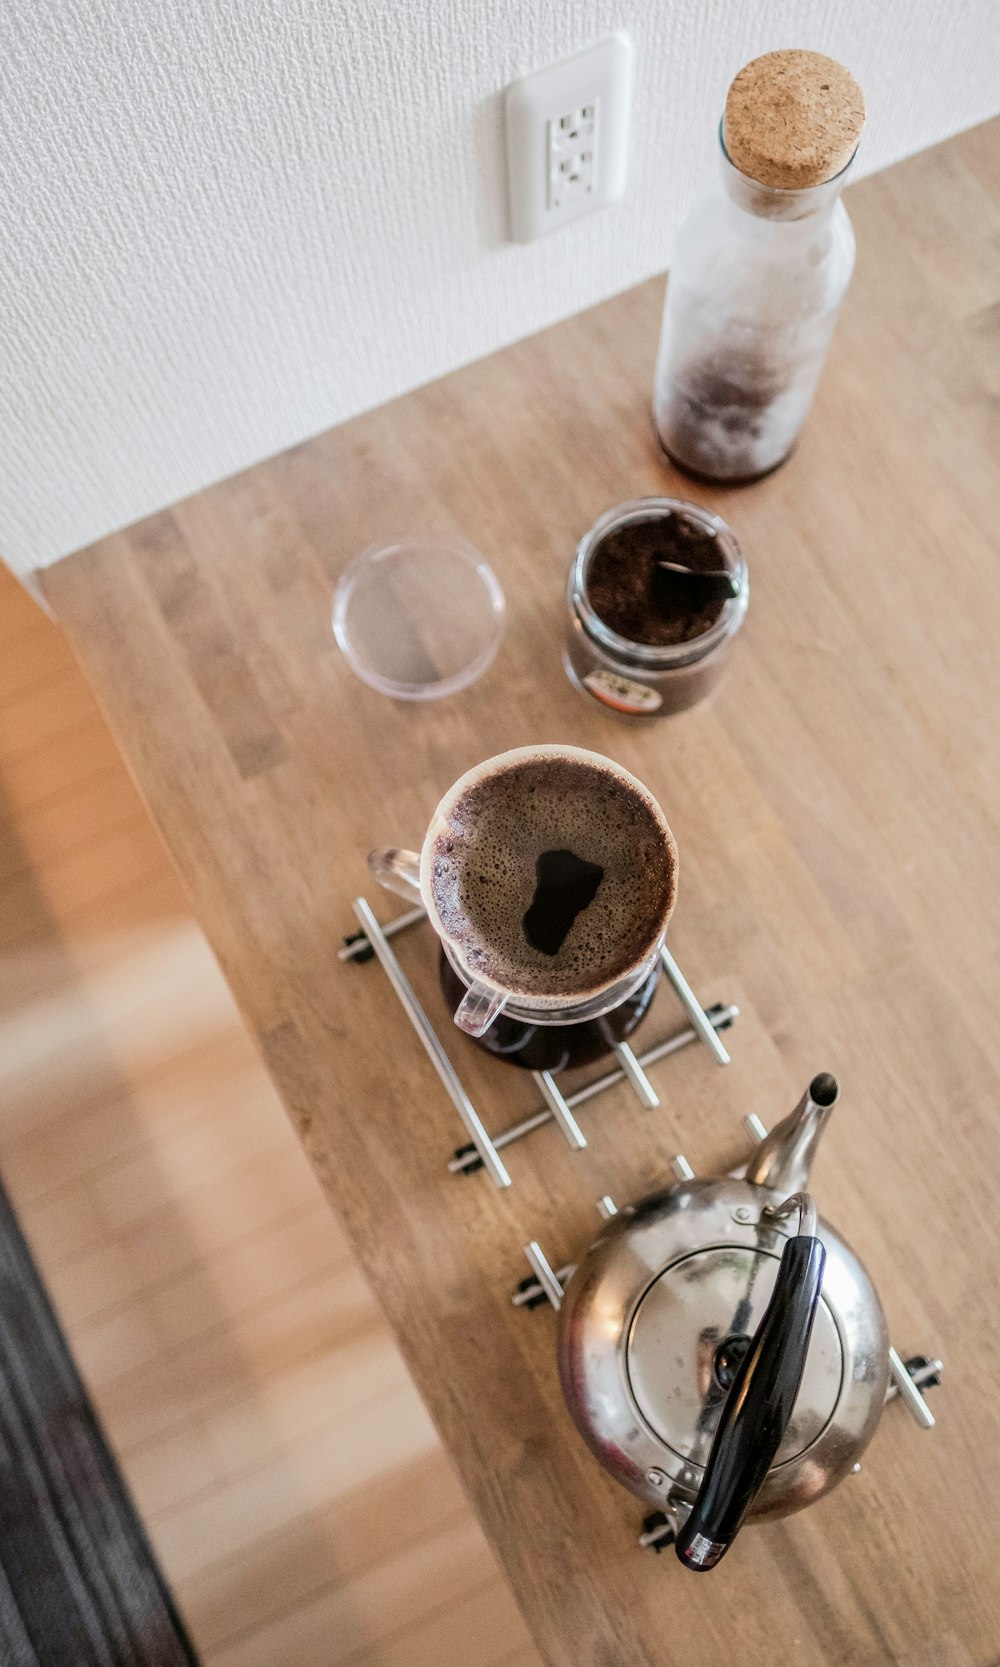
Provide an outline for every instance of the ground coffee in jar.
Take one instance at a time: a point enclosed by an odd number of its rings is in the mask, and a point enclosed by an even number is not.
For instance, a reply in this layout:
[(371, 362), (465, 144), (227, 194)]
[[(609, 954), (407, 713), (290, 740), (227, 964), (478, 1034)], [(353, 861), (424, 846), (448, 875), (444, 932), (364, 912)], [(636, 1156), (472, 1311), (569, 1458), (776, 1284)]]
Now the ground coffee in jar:
[(732, 640), (746, 612), (749, 588), (745, 560), (726, 522), (697, 505), (669, 498), (646, 498), (624, 503), (602, 516), (580, 543), (569, 577), (569, 627), (563, 662), (570, 679), (589, 697), (623, 716), (650, 717), (682, 711), (704, 697), (718, 680)]

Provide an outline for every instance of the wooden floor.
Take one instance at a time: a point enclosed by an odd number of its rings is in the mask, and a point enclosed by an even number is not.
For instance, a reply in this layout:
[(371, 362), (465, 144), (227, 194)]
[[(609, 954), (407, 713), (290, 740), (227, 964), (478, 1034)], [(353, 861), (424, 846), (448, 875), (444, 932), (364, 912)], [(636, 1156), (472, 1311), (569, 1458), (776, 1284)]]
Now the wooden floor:
[(62, 636), (0, 567), (0, 1167), (98, 1408), (207, 1667), (537, 1667), (538, 1658), (378, 1311), (240, 1022), (229, 994)]

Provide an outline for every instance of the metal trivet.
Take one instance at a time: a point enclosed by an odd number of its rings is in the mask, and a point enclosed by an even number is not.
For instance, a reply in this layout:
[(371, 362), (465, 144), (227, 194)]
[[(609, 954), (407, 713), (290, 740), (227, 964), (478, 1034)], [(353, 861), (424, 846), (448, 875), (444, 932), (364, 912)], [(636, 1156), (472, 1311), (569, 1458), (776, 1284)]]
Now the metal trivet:
[(588, 1146), (574, 1111), (623, 1080), (629, 1084), (644, 1108), (655, 1109), (661, 1102), (646, 1073), (646, 1068), (693, 1042), (700, 1041), (718, 1066), (731, 1061), (718, 1033), (732, 1025), (740, 1010), (733, 1004), (703, 1008), (667, 946), (660, 949), (663, 971), (690, 1018), (690, 1025), (637, 1056), (625, 1041), (612, 1048), (618, 1064), (565, 1097), (550, 1071), (530, 1072), (544, 1102), (533, 1114), (491, 1138), (388, 941), (426, 918), (424, 907), (414, 908), (381, 927), (364, 897), (358, 897), (352, 906), (362, 929), (346, 938), (338, 957), (345, 961), (366, 961), (376, 956), (454, 1105), (471, 1142), (455, 1151), (447, 1167), (452, 1174), (468, 1174), (484, 1168), (498, 1188), (510, 1187), (511, 1180), (499, 1151), (554, 1120), (572, 1149), (579, 1150)]

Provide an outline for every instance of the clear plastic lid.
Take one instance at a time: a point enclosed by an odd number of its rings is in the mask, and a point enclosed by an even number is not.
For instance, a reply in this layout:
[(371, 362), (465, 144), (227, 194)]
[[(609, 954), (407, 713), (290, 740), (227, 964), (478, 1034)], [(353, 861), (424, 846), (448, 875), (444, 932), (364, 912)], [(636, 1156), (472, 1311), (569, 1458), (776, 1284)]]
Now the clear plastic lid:
[(367, 548), (350, 563), (340, 578), (334, 598), (333, 629), (338, 644), (355, 673), (376, 690), (397, 698), (425, 701), (450, 694), (468, 686), (486, 670), (496, 654), (503, 632), (505, 612), (504, 596), (492, 570), (479, 553), (469, 545), (428, 539)]

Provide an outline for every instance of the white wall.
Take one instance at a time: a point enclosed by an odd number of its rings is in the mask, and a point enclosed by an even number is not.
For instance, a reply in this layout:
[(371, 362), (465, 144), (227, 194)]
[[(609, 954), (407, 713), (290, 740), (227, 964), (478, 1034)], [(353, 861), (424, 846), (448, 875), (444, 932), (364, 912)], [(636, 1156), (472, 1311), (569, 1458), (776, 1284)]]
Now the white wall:
[[(871, 102), (863, 170), (878, 167), (1000, 110), (1000, 60), (996, 0), (619, 0), (210, 0), (7, 0), (0, 58), (0, 553), (20, 571), (42, 565), (215, 479), (639, 280), (667, 264), (672, 230), (697, 180), (713, 163), (714, 132), (728, 80), (743, 61), (774, 46), (814, 46), (841, 58), (859, 75)], [(509, 80), (617, 29), (632, 34), (637, 64), (633, 162), (625, 200), (613, 209), (524, 248), (506, 243), (501, 91)]]

